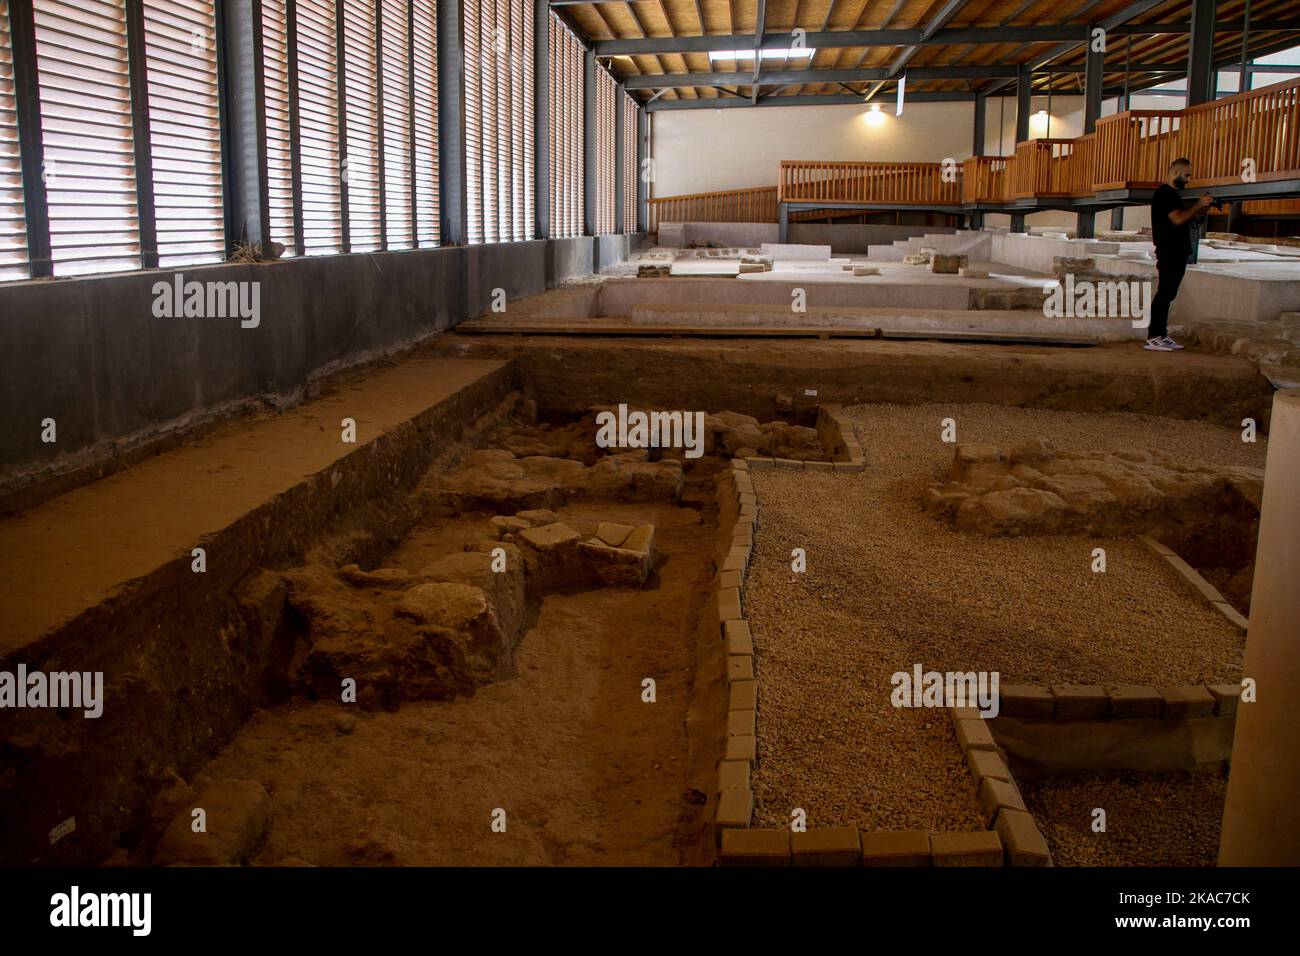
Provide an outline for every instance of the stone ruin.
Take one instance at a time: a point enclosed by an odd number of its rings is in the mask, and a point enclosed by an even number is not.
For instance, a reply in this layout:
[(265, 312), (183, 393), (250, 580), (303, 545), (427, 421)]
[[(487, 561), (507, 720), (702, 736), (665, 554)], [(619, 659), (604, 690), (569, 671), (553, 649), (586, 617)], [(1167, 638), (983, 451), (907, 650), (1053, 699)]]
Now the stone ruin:
[(956, 446), (948, 480), (933, 485), (925, 492), (924, 507), (929, 513), (952, 523), (956, 530), (991, 535), (1087, 533), (1120, 536), (1143, 532), (1163, 540), (1185, 540), (1228, 514), (1257, 519), (1262, 489), (1262, 471), (1243, 467), (1203, 467), (1185, 464), (1161, 453), (1133, 450), (1114, 452), (1058, 452), (1049, 440), (1040, 438), (1004, 449), (991, 444), (961, 443)]

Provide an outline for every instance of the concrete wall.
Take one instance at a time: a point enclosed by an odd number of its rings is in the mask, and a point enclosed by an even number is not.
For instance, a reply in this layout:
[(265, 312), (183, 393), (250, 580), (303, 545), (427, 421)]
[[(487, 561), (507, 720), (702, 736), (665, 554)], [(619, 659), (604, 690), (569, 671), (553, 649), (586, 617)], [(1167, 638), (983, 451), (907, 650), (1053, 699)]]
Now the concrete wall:
[[(94, 466), (94, 462), (145, 445), (264, 395), (292, 401), (314, 377), (409, 345), (489, 308), (494, 289), (504, 289), (508, 300), (538, 293), (566, 278), (590, 273), (597, 260), (608, 266), (627, 253), (628, 237), (617, 236), (293, 259), (257, 264), (230, 264), (0, 284), (0, 400), (6, 412), (0, 423), (0, 492), (11, 490), (43, 471), (55, 474)], [(244, 329), (237, 318), (155, 318), (155, 283), (172, 281), (179, 272), (185, 281), (258, 283), (260, 323)], [(42, 421), (55, 419), (57, 442), (41, 442)]]

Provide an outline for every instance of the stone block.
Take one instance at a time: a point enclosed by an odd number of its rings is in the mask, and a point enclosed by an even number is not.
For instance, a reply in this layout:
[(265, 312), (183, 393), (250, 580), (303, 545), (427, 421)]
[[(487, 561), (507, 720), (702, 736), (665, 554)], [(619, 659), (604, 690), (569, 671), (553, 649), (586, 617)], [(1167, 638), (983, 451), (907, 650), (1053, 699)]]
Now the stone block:
[(595, 537), (608, 546), (616, 548), (622, 546), (634, 530), (633, 526), (625, 525), (609, 522), (600, 522), (596, 530)]
[(719, 626), (724, 628), (726, 621), (742, 619), (740, 592), (738, 588), (726, 588), (718, 590), (717, 595)]
[(1012, 781), (1010, 771), (1005, 761), (1001, 755), (991, 750), (969, 750), (967, 754), (967, 764), (977, 788), (985, 778), (1008, 782)]
[(986, 826), (992, 826), (1000, 809), (1005, 808), (1016, 810), (1027, 811), (1022, 796), (1013, 782), (986, 777), (980, 782), (978, 798), (984, 814)]
[(804, 462), (799, 460), (780, 458), (774, 459), (774, 467), (785, 470), (804, 470)]
[(751, 820), (753, 804), (753, 793), (748, 789), (733, 789), (720, 792), (715, 815), (715, 826), (720, 829), (727, 828), (748, 828)]
[(1108, 716), (1121, 719), (1158, 719), (1162, 715), (1164, 703), (1163, 697), (1155, 687), (1147, 685), (1118, 685), (1108, 688), (1109, 703)]
[(723, 760), (719, 766), (719, 779), (718, 788), (720, 792), (732, 789), (750, 789), (750, 762), (746, 760)]
[(728, 621), (724, 626), (723, 632), (728, 656), (743, 655), (753, 655), (754, 651), (752, 636), (748, 623), (744, 619)]
[[(270, 827), (273, 810), (271, 798), (259, 781), (223, 778), (209, 784), (171, 820), (156, 849), (153, 861), (155, 866), (182, 864), (200, 866), (228, 866), (246, 864), (260, 848)], [(192, 809), (204, 809), (207, 831), (198, 833), (192, 831)]]
[(753, 657), (748, 655), (737, 655), (727, 657), (727, 674), (729, 682), (754, 680)]
[(1008, 865), (1015, 867), (1028, 866), (1050, 866), (1052, 862), (1049, 848), (1045, 839), (1029, 813), (1018, 809), (1003, 808), (998, 814), (995, 824), (995, 830), (1004, 845)]
[(1214, 714), (1222, 716), (1232, 715), (1237, 712), (1243, 687), (1239, 684), (1214, 684), (1205, 686), (1214, 699), (1215, 703)]
[(812, 471), (818, 471), (829, 472), (834, 470), (834, 464), (829, 461), (814, 461), (810, 460), (804, 462), (805, 470)]
[(1098, 685), (1059, 684), (1051, 686), (1051, 692), (1055, 700), (1055, 717), (1059, 719), (1069, 718), (1076, 719), (1093, 719), (1106, 717), (1108, 711), (1109, 703), (1105, 689)]
[(856, 827), (825, 827), (792, 833), (791, 844), (793, 865), (797, 867), (856, 867), (861, 865), (861, 847), (859, 833)]
[(774, 460), (770, 457), (758, 456), (752, 456), (744, 459), (751, 471), (771, 470), (775, 466)]
[(860, 835), (863, 866), (882, 867), (928, 867), (931, 861), (930, 838), (926, 831), (863, 831)]
[(730, 867), (790, 867), (792, 862), (791, 843), (791, 832), (787, 829), (745, 829), (727, 828), (722, 833), (719, 865)]
[(959, 743), (964, 753), (971, 750), (985, 750), (996, 751), (997, 747), (986, 722), (982, 719), (967, 719), (956, 721), (956, 732)]
[(999, 691), (999, 716), (1042, 719), (1050, 718), (1054, 715), (1055, 701), (1049, 689), (1043, 686), (1033, 685), (1001, 684)]
[(726, 741), (725, 756), (726, 761), (740, 760), (752, 762), (756, 759), (756, 738), (752, 735), (746, 736), (728, 736)]
[(1163, 715), (1165, 719), (1186, 719), (1208, 717), (1214, 715), (1215, 705), (1215, 698), (1202, 684), (1177, 687), (1161, 687), (1160, 691), (1164, 699), (1164, 708)]
[(728, 736), (735, 737), (755, 736), (756, 728), (756, 710), (729, 710), (727, 720)]
[(949, 274), (954, 275), (958, 274), (960, 269), (968, 266), (968, 255), (947, 255), (935, 253), (932, 257), (930, 263), (932, 273), (939, 274)]
[(1243, 615), (1234, 607), (1226, 601), (1214, 601), (1210, 604), (1235, 627), (1240, 633), (1245, 634), (1248, 629), (1248, 619)]
[(731, 682), (729, 690), (729, 711), (749, 711), (756, 710), (758, 698), (757, 691), (757, 682), (753, 680)]
[(998, 833), (990, 831), (935, 833), (930, 836), (932, 864), (937, 867), (998, 867), (1003, 865), (1003, 848)]

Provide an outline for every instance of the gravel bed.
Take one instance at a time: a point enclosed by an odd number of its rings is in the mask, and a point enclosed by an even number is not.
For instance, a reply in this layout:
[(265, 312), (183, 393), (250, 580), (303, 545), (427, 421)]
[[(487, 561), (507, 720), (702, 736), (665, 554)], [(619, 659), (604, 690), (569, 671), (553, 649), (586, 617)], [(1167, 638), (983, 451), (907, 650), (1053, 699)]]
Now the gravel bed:
[[(806, 809), (810, 825), (856, 825), (866, 829), (981, 829), (970, 783), (944, 712), (892, 708), (890, 675), (921, 663), (926, 671), (998, 671), (1006, 683), (1182, 683), (1238, 681), (1244, 642), (1231, 625), (1187, 594), (1166, 566), (1134, 539), (1102, 539), (1086, 536), (992, 538), (955, 532), (919, 507), (924, 488), (946, 472), (953, 449), (939, 438), (942, 418), (956, 419), (959, 440), (1010, 444), (1042, 435), (1064, 450), (1161, 449), (1194, 460), (1261, 466), (1264, 446), (1241, 444), (1237, 432), (1201, 423), (1116, 414), (1096, 415), (975, 405), (873, 406), (848, 409), (867, 455), (867, 472), (855, 475), (773, 471), (754, 472), (762, 523), (747, 581), (746, 612), (755, 629), (760, 687), (759, 764), (754, 780), (758, 825), (787, 826), (794, 807)], [(1107, 573), (1091, 572), (1091, 552), (1096, 546), (1107, 549)], [(791, 548), (807, 549), (807, 573), (791, 572)]]
[[(1021, 784), (1022, 796), (1049, 844), (1055, 864), (1063, 866), (1173, 866), (1204, 867), (1216, 865), (1223, 807), (1226, 794), (1226, 777), (1216, 772), (1161, 774), (1099, 773), (1050, 779)], [(1093, 832), (1094, 809), (1105, 809), (1106, 832)]]

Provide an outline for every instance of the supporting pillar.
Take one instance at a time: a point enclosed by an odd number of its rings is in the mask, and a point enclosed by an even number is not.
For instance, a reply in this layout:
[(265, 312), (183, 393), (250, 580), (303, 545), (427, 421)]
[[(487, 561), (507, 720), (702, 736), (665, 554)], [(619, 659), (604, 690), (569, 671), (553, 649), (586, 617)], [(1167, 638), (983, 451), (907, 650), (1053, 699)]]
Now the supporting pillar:
[(1092, 41), (1090, 36), (1085, 61), (1085, 108), (1083, 133), (1087, 135), (1095, 132), (1097, 122), (1100, 117), (1103, 98), (1103, 72), (1105, 55), (1103, 51), (1094, 51)]
[(778, 203), (779, 213), (779, 224), (778, 243), (783, 244), (788, 243), (788, 204), (784, 202)]
[(440, 245), (466, 245), (468, 235), (468, 203), (465, 155), (465, 79), (463, 34), (464, 30), (462, 0), (437, 0), (437, 56), (439, 115)]
[(1076, 214), (1076, 230), (1077, 238), (1086, 239), (1091, 239), (1095, 237), (1095, 212), (1089, 211), (1087, 212), (1080, 212)]
[(1031, 110), (1032, 90), (1032, 72), (1022, 66), (1018, 73), (1016, 84), (1017, 105), (1016, 122), (1016, 143), (1027, 141), (1029, 137), (1029, 119)]
[(535, 235), (538, 239), (549, 239), (551, 234), (550, 129), (550, 7), (549, 0), (534, 0), (534, 105), (535, 127), (534, 135)]
[(1124, 207), (1118, 206), (1111, 210), (1111, 214), (1110, 221), (1112, 230), (1122, 230), (1124, 227)]
[(973, 126), (973, 136), (972, 155), (977, 157), (984, 155), (984, 150), (986, 126), (986, 107), (987, 99), (985, 95), (977, 92), (974, 99)]
[(1300, 571), (1300, 497), (1295, 494), (1296, 475), (1300, 473), (1300, 389), (1277, 392), (1273, 401), (1248, 632), (1242, 673), (1256, 682), (1258, 699), (1238, 707), (1218, 860), (1220, 866), (1279, 866), (1300, 864), (1300, 828), (1295, 826), (1295, 809), (1300, 803), (1300, 712), (1295, 708), (1294, 689), (1300, 685), (1300, 642), (1295, 641), (1295, 622), (1300, 620), (1300, 589), (1294, 586)]
[(1215, 98), (1216, 74), (1212, 60), (1217, 0), (1193, 0), (1192, 4), (1187, 73), (1187, 106), (1193, 106), (1210, 101)]

